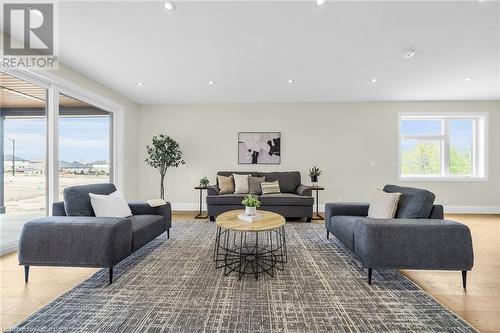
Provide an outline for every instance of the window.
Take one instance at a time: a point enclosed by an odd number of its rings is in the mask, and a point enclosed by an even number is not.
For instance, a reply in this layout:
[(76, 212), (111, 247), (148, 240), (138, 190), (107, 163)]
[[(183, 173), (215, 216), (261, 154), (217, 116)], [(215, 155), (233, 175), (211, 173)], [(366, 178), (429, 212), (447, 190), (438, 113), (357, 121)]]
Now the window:
[(50, 214), (52, 203), (61, 200), (63, 188), (71, 185), (108, 182), (113, 182), (120, 190), (124, 182), (123, 168), (124, 164), (124, 119), (122, 106), (49, 73), (38, 74), (10, 69), (8, 73), (0, 70), (0, 137), (2, 141), (0, 147), (3, 163), (0, 163), (0, 256), (16, 250), (21, 229), (24, 223), (35, 218)]
[(112, 182), (112, 148), (111, 144), (112, 126), (112, 113), (106, 111), (84, 102), (60, 93), (59, 98), (59, 119), (58, 123), (59, 145), (59, 198), (63, 199), (63, 189), (69, 186)]
[(485, 131), (486, 115), (477, 113), (437, 114), (432, 113), (418, 114), (406, 114), (400, 114), (399, 121), (399, 179), (425, 180), (436, 179), (472, 179), (485, 178)]
[(20, 230), (25, 222), (36, 218), (45, 216), (47, 206), (46, 155), (47, 133), (47, 89), (37, 85), (0, 72), (0, 146), (3, 162), (0, 166), (0, 254), (17, 246)]

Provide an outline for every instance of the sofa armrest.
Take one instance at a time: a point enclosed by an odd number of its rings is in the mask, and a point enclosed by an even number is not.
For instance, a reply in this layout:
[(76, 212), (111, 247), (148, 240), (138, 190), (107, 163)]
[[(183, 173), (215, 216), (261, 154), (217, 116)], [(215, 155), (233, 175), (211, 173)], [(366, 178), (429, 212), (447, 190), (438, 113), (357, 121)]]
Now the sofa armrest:
[(132, 227), (131, 220), (126, 218), (67, 216), (41, 218), (28, 222), (23, 227), (19, 242), (19, 264), (24, 265), (45, 265), (87, 267), (108, 267), (116, 264), (132, 253)]
[(65, 207), (63, 200), (58, 202), (54, 202), (52, 205), (52, 216), (66, 216)]
[(207, 187), (207, 195), (219, 195), (220, 191), (218, 187), (218, 185), (211, 185)]
[(428, 218), (433, 219), (444, 219), (444, 210), (442, 205), (434, 205), (431, 211), (430, 217)]
[(148, 204), (143, 202), (130, 202), (129, 205), (133, 215), (159, 215), (163, 216), (166, 228), (165, 230), (171, 228), (172, 213), (171, 209), (171, 205), (168, 201), (165, 205), (156, 207), (152, 207)]
[(329, 223), (331, 217), (340, 215), (345, 216), (362, 216), (366, 217), (368, 214), (369, 203), (352, 203), (347, 202), (343, 203), (325, 203), (325, 223)]
[(312, 191), (310, 187), (302, 184), (298, 186), (296, 190), (296, 194), (300, 196), (312, 196)]
[(356, 254), (365, 267), (372, 268), (396, 268), (419, 269), (464, 270), (470, 270), (473, 265), (473, 250), (470, 230), (467, 226), (454, 221), (431, 219), (374, 219), (359, 217), (356, 221), (354, 229), (354, 246)]

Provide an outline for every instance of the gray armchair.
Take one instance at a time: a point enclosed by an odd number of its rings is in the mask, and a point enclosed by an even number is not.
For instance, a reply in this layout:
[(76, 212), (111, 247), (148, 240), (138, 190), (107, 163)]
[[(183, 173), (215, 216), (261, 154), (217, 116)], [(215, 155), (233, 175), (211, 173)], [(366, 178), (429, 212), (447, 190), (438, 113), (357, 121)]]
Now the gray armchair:
[(368, 283), (371, 284), (373, 269), (399, 268), (412, 269), (461, 270), (463, 286), (465, 289), (467, 272), (473, 268), (473, 251), (471, 235), (468, 227), (457, 222), (444, 220), (442, 205), (433, 205), (434, 195), (428, 191), (420, 189), (387, 185), (383, 191), (402, 193), (396, 214), (396, 219), (373, 219), (367, 217), (369, 204), (363, 203), (328, 203), (325, 207), (325, 226), (327, 230), (327, 239), (331, 233), (343, 243), (348, 249), (352, 251), (368, 271)]
[(133, 215), (126, 218), (96, 217), (90, 203), (89, 193), (104, 194), (109, 194), (117, 190), (113, 184), (96, 184), (70, 187), (64, 190), (64, 202), (57, 202), (53, 204), (53, 216), (30, 221), (24, 225), (19, 242), (19, 264), (25, 266), (25, 281), (28, 282), (29, 266), (109, 267), (109, 282), (113, 282), (113, 267), (132, 253), (166, 231), (169, 239), (169, 230), (171, 226), (171, 204), (159, 207), (151, 207), (145, 203), (128, 203)]

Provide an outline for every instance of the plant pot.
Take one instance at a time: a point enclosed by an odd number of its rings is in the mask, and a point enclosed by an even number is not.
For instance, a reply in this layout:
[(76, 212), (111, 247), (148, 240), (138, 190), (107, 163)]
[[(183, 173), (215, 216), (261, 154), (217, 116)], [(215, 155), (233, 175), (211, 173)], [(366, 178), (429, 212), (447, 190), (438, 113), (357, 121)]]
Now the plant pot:
[(313, 183), (317, 183), (318, 181), (318, 176), (310, 176), (312, 184)]
[(256, 207), (250, 207), (246, 206), (245, 209), (245, 211), (246, 215), (250, 215), (251, 216), (256, 215)]

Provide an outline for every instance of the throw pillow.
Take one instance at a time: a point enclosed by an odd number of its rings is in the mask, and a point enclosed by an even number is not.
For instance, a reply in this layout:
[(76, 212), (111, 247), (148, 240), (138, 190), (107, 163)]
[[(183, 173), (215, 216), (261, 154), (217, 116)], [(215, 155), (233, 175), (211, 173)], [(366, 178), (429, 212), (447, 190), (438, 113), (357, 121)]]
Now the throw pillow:
[(91, 193), (89, 193), (90, 201), (96, 217), (119, 217), (124, 218), (133, 215), (122, 193), (118, 191), (116, 191), (108, 195), (102, 195)]
[(249, 175), (233, 174), (234, 181), (235, 187), (234, 193), (239, 194), (245, 194), (249, 193), (249, 180), (248, 182)]
[(280, 190), (279, 182), (276, 180), (277, 181), (269, 182), (261, 182), (262, 194), (264, 194), (281, 193)]
[(248, 178), (249, 186), (249, 193), (252, 194), (258, 195), (262, 194), (262, 190), (261, 185), (264, 181), (265, 183), (265, 177), (250, 177)]
[(220, 194), (230, 194), (234, 193), (234, 185), (233, 176), (224, 176), (218, 175), (217, 178)]
[(395, 215), (397, 209), (398, 203), (401, 193), (387, 193), (381, 190), (377, 189), (374, 194), (371, 202), (369, 206), (368, 215), (369, 218), (382, 219), (393, 219)]

